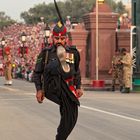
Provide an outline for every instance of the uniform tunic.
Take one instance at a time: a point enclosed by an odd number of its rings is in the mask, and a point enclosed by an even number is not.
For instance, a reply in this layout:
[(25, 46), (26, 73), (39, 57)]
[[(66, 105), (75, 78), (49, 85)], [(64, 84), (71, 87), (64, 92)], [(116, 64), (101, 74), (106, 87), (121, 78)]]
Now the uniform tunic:
[(113, 66), (112, 71), (112, 86), (115, 86), (116, 82), (117, 78), (118, 79), (119, 85), (122, 86), (123, 86), (123, 78), (122, 80), (123, 74), (123, 65), (122, 64), (118, 64), (119, 60), (120, 62), (122, 58), (122, 56), (118, 55), (114, 56), (113, 55), (112, 62), (112, 68)]
[(4, 69), (5, 75), (5, 79), (8, 81), (12, 80), (12, 68), (11, 55), (7, 55), (6, 57), (5, 64), (5, 71)]
[(123, 80), (125, 88), (130, 88), (131, 84), (131, 79), (132, 73), (131, 72), (132, 62), (132, 58), (130, 54), (128, 53), (125, 54), (127, 55), (124, 55), (121, 62), (123, 63)]
[[(56, 48), (55, 46), (51, 46), (51, 47), (42, 51), (38, 57), (34, 73), (34, 79), (35, 85), (37, 90), (42, 90), (44, 84), (44, 90), (46, 98), (47, 98), (52, 101), (59, 105), (60, 105), (60, 114), (61, 116), (60, 123), (57, 130), (56, 140), (66, 140), (69, 135), (74, 127), (77, 121), (78, 113), (78, 105), (80, 105), (78, 98), (76, 96), (73, 91), (76, 89), (71, 90), (71, 86), (75, 88), (79, 89), (81, 85), (81, 79), (79, 67), (80, 57), (79, 53), (75, 47), (65, 47), (66, 51), (69, 55), (70, 56), (73, 55), (72, 59), (69, 57), (67, 63), (70, 67), (70, 71), (69, 72), (65, 72), (62, 68), (61, 64), (56, 53)], [(45, 64), (45, 59), (46, 53), (48, 50), (47, 64)], [(43, 73), (43, 77), (42, 79), (42, 75)]]

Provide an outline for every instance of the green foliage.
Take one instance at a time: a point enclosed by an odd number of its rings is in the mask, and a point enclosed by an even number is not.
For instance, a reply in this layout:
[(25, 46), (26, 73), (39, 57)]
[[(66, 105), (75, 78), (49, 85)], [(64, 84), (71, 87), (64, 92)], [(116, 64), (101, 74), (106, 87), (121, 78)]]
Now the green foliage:
[(3, 28), (12, 24), (16, 22), (9, 17), (10, 16), (5, 15), (5, 12), (0, 12), (0, 29), (4, 29)]
[(22, 13), (21, 13), (20, 17), (24, 19), (25, 23), (30, 24), (35, 24), (41, 21), (41, 17), (44, 17), (44, 22), (51, 22), (54, 18), (55, 12), (54, 10), (55, 8), (53, 3), (51, 3), (47, 5), (44, 3), (37, 5), (34, 7), (29, 9), (28, 12), (26, 11)]
[(122, 2), (123, 1), (119, 1), (116, 6), (116, 12), (120, 14), (126, 13), (127, 11), (126, 12), (125, 7)]
[[(83, 20), (82, 19), (82, 18), (84, 14), (89, 13), (92, 9), (94, 5), (95, 7), (96, 0), (67, 0), (63, 1), (57, 1), (57, 3), (59, 7), (61, 14), (64, 20), (67, 16), (70, 16), (72, 20), (73, 18), (76, 19), (78, 22)], [(20, 17), (24, 19), (25, 23), (30, 24), (35, 24), (41, 21), (40, 17), (44, 17), (44, 22), (51, 22), (55, 20), (58, 16), (55, 9), (54, 3), (52, 3), (46, 4), (44, 1), (44, 3), (36, 5), (32, 8), (29, 9), (29, 10), (22, 13), (21, 13)], [(114, 0), (105, 0), (105, 2), (109, 4), (112, 9), (113, 12), (124, 13), (125, 9), (125, 7), (122, 2), (118, 2), (117, 4)]]
[[(82, 20), (83, 15), (90, 12), (95, 3), (95, 0), (67, 0), (65, 4), (65, 10), (64, 14), (65, 12), (65, 18), (68, 14), (72, 19), (75, 18), (76, 18), (78, 22), (79, 21), (83, 21)], [(70, 3), (69, 6), (70, 7), (69, 10), (67, 10), (68, 8), (67, 4), (68, 2)]]

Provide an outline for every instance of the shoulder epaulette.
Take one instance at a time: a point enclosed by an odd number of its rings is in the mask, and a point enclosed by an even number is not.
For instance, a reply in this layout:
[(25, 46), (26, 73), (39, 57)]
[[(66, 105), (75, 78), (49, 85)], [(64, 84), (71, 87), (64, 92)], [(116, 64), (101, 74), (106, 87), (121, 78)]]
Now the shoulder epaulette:
[(52, 48), (51, 47), (47, 47), (46, 50), (47, 51), (51, 50)]
[(52, 47), (48, 47), (50, 46), (44, 48), (43, 47), (42, 52), (44, 52), (48, 51), (52, 49)]
[(42, 49), (42, 51), (46, 51), (46, 47)]
[(46, 47), (42, 49), (41, 52), (43, 53), (47, 51), (49, 49)]
[(70, 48), (68, 49), (72, 50), (76, 50), (76, 46), (73, 45), (68, 47)]
[(74, 45), (70, 46), (72, 49), (76, 49), (76, 47), (77, 46)]

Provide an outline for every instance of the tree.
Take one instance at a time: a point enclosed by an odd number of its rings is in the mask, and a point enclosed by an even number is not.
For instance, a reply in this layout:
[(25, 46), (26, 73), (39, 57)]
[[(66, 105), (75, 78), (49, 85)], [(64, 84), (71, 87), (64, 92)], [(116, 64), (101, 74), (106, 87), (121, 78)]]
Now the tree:
[(20, 17), (24, 19), (25, 23), (30, 24), (35, 24), (41, 21), (41, 19), (39, 18), (44, 17), (44, 22), (51, 22), (52, 20), (53, 19), (54, 19), (55, 12), (54, 10), (55, 8), (53, 3), (51, 3), (47, 5), (44, 3), (40, 4), (39, 4), (35, 6), (32, 8), (31, 8), (27, 11), (21, 13)]
[(0, 29), (3, 29), (3, 27), (11, 25), (12, 24), (16, 22), (9, 17), (10, 16), (5, 15), (5, 12), (0, 12)]
[(116, 5), (116, 9), (115, 9), (117, 13), (122, 14), (126, 12), (125, 5), (123, 5), (122, 1), (119, 1)]
[[(64, 20), (68, 16), (70, 16), (72, 20), (73, 18), (77, 20), (79, 22), (83, 21), (82, 20), (83, 15), (90, 12), (92, 9), (94, 5), (95, 7), (96, 0), (67, 0), (63, 1), (58, 1), (57, 3), (59, 7), (61, 14)], [(26, 23), (29, 24), (35, 24), (39, 22), (40, 21), (40, 17), (44, 17), (44, 21), (47, 22), (51, 22), (58, 18), (55, 8), (54, 3), (52, 3), (46, 4), (44, 1), (44, 3), (36, 5), (32, 8), (29, 9), (29, 10), (22, 13), (21, 14), (21, 18), (23, 18)], [(105, 0), (105, 2), (109, 4), (113, 11), (114, 12), (120, 12), (118, 13), (124, 12), (125, 8), (125, 7), (122, 2), (118, 2), (117, 4), (114, 0)]]

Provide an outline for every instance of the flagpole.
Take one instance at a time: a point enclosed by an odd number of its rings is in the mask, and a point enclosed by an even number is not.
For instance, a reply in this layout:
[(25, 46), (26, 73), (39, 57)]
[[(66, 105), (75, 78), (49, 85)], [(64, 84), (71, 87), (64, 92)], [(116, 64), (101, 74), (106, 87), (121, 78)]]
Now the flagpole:
[(99, 35), (99, 29), (98, 25), (99, 27), (98, 21), (99, 23), (98, 15), (99, 17), (98, 12), (98, 0), (96, 0), (96, 80), (100, 79), (98, 77), (98, 73), (99, 59), (99, 55), (98, 57), (99, 53), (98, 55), (99, 51), (98, 48), (99, 50), (99, 37), (98, 39)]
[(95, 56), (96, 54), (95, 58), (96, 56), (95, 60), (96, 58), (96, 65), (95, 63), (96, 67), (95, 65), (96, 69), (95, 67), (96, 71), (96, 78), (97, 79), (93, 80), (93, 87), (97, 89), (101, 89), (104, 88), (104, 80), (99, 80), (99, 4), (103, 4), (104, 2), (104, 0), (96, 0), (96, 49), (95, 54), (96, 52)]

